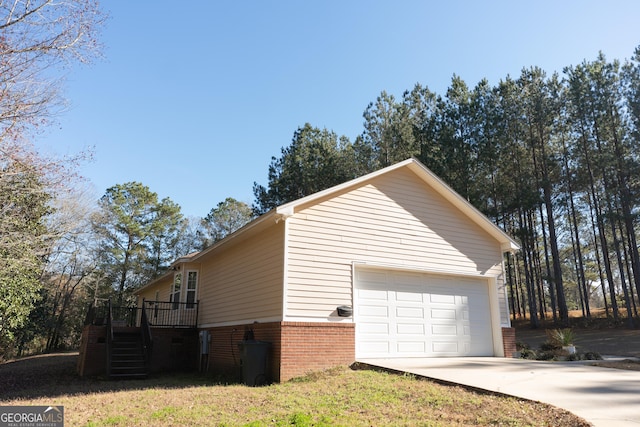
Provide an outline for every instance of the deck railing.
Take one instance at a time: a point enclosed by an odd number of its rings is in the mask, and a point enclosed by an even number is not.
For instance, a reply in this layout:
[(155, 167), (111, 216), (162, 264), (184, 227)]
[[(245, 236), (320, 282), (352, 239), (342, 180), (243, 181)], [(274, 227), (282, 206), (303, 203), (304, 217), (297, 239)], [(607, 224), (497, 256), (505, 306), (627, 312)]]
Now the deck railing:
[[(153, 339), (149, 322), (145, 310), (141, 310), (141, 331), (143, 347), (145, 362), (148, 364), (151, 359), (151, 353), (153, 345)], [(144, 304), (144, 298), (143, 300), (143, 306)]]
[(145, 301), (143, 303), (143, 307), (150, 326), (155, 327), (189, 327), (193, 328), (197, 327), (197, 322), (199, 307), (199, 302), (177, 302), (155, 301)]
[(111, 306), (111, 316), (109, 316), (109, 303), (106, 301), (90, 306), (85, 319), (85, 325), (106, 325), (110, 321), (112, 327), (140, 327), (142, 322), (142, 312), (144, 309), (147, 322), (150, 327), (178, 328), (196, 328), (199, 309), (199, 302), (183, 302), (149, 301), (144, 300), (141, 307), (123, 307)]

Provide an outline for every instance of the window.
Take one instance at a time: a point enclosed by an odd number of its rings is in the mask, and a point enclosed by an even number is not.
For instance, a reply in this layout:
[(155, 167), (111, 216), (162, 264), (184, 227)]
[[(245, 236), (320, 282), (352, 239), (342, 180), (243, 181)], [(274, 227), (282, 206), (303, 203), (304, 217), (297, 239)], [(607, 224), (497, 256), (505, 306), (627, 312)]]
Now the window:
[(174, 281), (172, 287), (170, 295), (170, 302), (172, 302), (172, 309), (178, 309), (180, 300), (181, 287), (182, 281), (182, 273), (177, 273), (174, 277)]
[(197, 271), (189, 271), (187, 274), (186, 305), (186, 309), (194, 309), (195, 305), (197, 289)]

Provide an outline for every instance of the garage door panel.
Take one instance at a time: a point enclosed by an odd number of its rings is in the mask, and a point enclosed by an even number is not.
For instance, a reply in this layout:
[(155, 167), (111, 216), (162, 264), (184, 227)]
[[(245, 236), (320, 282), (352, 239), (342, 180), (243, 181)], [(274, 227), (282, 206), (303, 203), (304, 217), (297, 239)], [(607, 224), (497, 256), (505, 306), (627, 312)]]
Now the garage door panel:
[(404, 285), (413, 286), (421, 283), (422, 279), (422, 275), (420, 273), (400, 272), (387, 272), (388, 279), (388, 283), (393, 283), (396, 285), (400, 286)]
[(361, 274), (357, 269), (355, 287), (356, 353), (358, 357), (427, 357), (450, 356), (493, 356), (493, 347), (487, 281), (482, 279), (389, 271), (376, 274)]
[(389, 330), (389, 323), (376, 323), (368, 322), (362, 324), (360, 329), (363, 335), (388, 335), (390, 331)]
[(406, 323), (398, 323), (396, 326), (396, 331), (398, 335), (411, 335), (424, 336), (426, 331), (424, 323), (416, 323), (412, 324)]
[(364, 305), (359, 307), (359, 314), (363, 317), (378, 317), (389, 318), (389, 307), (385, 306)]
[(422, 319), (424, 318), (424, 309), (420, 308), (404, 307), (396, 307), (395, 313), (397, 318)]
[(432, 309), (430, 310), (431, 318), (434, 319), (442, 319), (455, 320), (457, 316), (456, 315), (456, 310), (454, 309)]
[(434, 336), (444, 335), (453, 336), (457, 336), (458, 332), (458, 330), (457, 325), (451, 325), (447, 324), (443, 325), (432, 324), (431, 327), (431, 334)]
[(360, 289), (360, 297), (364, 300), (379, 301), (388, 301), (388, 293), (386, 289)]
[(368, 341), (364, 343), (363, 351), (370, 354), (380, 354), (391, 353), (389, 342), (385, 340), (380, 340), (378, 341)]
[(412, 341), (399, 341), (397, 345), (397, 352), (401, 354), (406, 354), (425, 353), (426, 350), (424, 342)]
[(395, 292), (395, 297), (396, 301), (405, 302), (411, 302), (422, 303), (423, 301), (423, 294), (419, 293), (411, 292), (402, 292), (399, 291)]
[(436, 341), (432, 343), (432, 353), (442, 353), (443, 356), (451, 355), (455, 355), (459, 354), (459, 348), (457, 342), (443, 341)]
[(455, 295), (435, 294), (429, 294), (429, 299), (431, 303), (439, 304), (449, 304), (454, 305), (456, 304)]

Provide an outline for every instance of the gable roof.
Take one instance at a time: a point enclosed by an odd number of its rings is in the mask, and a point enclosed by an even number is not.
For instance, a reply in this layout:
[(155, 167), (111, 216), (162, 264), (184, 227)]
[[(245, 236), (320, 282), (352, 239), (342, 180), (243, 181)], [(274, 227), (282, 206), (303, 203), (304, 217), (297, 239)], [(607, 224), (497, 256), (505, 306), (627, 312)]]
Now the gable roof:
[[(521, 248), (516, 242), (483, 214), (420, 162), (413, 158), (406, 160), (341, 184), (282, 205), (262, 215), (228, 236), (202, 251), (190, 254), (177, 259), (170, 265), (173, 267), (185, 262), (196, 262), (204, 256), (221, 248), (250, 236), (255, 232), (263, 230), (278, 222), (291, 216), (300, 208), (351, 188), (360, 186), (375, 178), (403, 168), (410, 170), (420, 179), (459, 210), (470, 220), (499, 242), (503, 252), (512, 252), (517, 251)], [(164, 280), (173, 273), (170, 268), (168, 272), (149, 283), (136, 291), (138, 293), (159, 281)]]
[(279, 215), (285, 217), (293, 215), (298, 208), (349, 188), (358, 186), (374, 178), (405, 167), (410, 170), (419, 178), (458, 209), (467, 217), (500, 243), (502, 252), (517, 251), (521, 248), (514, 240), (470, 203), (456, 192), (419, 161), (413, 158), (406, 160), (363, 176), (277, 207), (274, 211)]
[[(258, 232), (267, 228), (273, 224), (292, 216), (297, 209), (348, 189), (362, 185), (366, 182), (375, 178), (403, 168), (407, 168), (439, 194), (451, 203), (472, 221), (500, 243), (503, 252), (519, 251), (520, 247), (515, 241), (477, 209), (444, 182), (418, 160), (411, 158), (406, 160), (346, 182), (279, 206), (262, 215), (226, 237), (200, 252), (188, 256), (190, 262), (196, 262), (205, 255), (216, 250), (221, 247), (248, 237), (254, 232)], [(175, 261), (172, 266), (184, 261), (184, 257)]]

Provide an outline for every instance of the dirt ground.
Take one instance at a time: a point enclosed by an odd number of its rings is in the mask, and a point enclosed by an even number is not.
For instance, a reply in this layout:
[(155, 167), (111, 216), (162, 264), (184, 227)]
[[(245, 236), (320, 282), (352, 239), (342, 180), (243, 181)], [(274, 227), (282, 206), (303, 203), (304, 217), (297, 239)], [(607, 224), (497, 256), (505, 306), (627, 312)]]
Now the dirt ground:
[[(593, 365), (602, 367), (640, 371), (640, 329), (606, 328), (593, 329), (587, 328), (573, 328), (577, 353), (595, 352), (604, 357), (609, 356), (617, 356), (625, 358), (620, 360), (612, 360), (594, 361)], [(532, 329), (527, 326), (516, 326), (516, 342), (526, 344), (533, 349), (539, 349), (541, 344), (547, 341), (546, 329)]]
[(78, 353), (55, 353), (28, 357), (0, 364), (0, 401), (21, 397), (30, 398), (41, 397), (33, 392), (37, 389), (39, 394), (49, 388), (66, 388), (73, 390), (74, 386), (78, 386), (89, 381), (79, 377), (76, 372), (76, 366), (78, 358)]
[[(635, 357), (640, 357), (640, 330), (636, 329), (609, 328), (599, 329), (578, 329), (574, 328), (575, 344), (578, 352), (582, 353), (590, 351), (605, 355)], [(526, 327), (516, 327), (516, 341), (528, 344), (530, 348), (537, 348), (547, 340), (545, 329), (533, 329)]]

